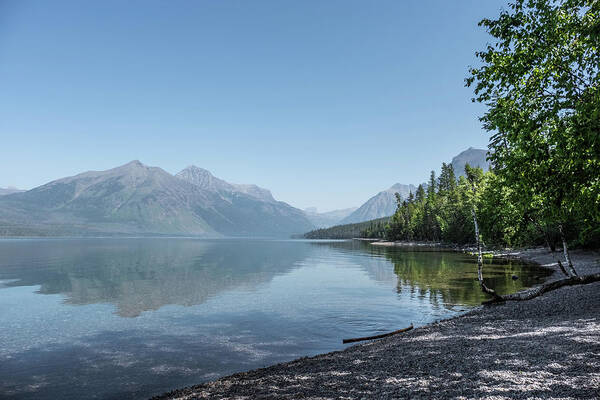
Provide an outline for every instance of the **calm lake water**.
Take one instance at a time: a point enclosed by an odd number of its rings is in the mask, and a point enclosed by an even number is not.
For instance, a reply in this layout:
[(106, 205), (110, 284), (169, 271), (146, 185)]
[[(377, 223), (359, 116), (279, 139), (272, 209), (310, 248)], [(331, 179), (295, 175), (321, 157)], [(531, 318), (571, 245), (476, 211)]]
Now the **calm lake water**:
[[(142, 398), (240, 371), (343, 348), (342, 339), (380, 333), (449, 317), (480, 304), (484, 297), (477, 285), (475, 259), (464, 254), (376, 247), (354, 241), (335, 242), (226, 239), (218, 240), (146, 238), (142, 239), (60, 239), (0, 240), (0, 397), (25, 399)], [(502, 265), (488, 262), (484, 270), (487, 281), (501, 293), (516, 291), (547, 279), (549, 271), (535, 266), (512, 263)]]

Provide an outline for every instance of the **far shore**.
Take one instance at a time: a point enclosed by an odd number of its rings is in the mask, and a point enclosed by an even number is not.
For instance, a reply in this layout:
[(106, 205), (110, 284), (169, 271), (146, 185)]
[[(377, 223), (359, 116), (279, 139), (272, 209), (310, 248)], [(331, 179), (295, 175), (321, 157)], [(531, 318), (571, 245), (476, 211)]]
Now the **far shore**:
[[(462, 252), (475, 255), (478, 249), (473, 245), (460, 245), (437, 242), (411, 241), (391, 241), (357, 238), (352, 240), (368, 241), (370, 245), (385, 247), (397, 247), (423, 249), (430, 249), (444, 251), (453, 251)], [(542, 265), (547, 264), (543, 260), (539, 260), (538, 253), (545, 254), (551, 258), (548, 248), (541, 247), (534, 247), (518, 249), (505, 248), (503, 249), (482, 249), (482, 254), (501, 258), (512, 259), (517, 259), (523, 261)], [(562, 257), (562, 253), (556, 251), (557, 257)]]
[(453, 245), (440, 242), (434, 242), (412, 241), (389, 241), (373, 239), (364, 239), (358, 238), (355, 240), (368, 241), (372, 245), (378, 246), (393, 247), (408, 247), (425, 248), (448, 249), (456, 250), (462, 248), (461, 246)]
[[(164, 394), (154, 399), (233, 399), (280, 398), (284, 399), (441, 398), (480, 399), (535, 398), (565, 398), (598, 399), (600, 391), (600, 281), (588, 285), (564, 287), (528, 301), (506, 303), (476, 308), (463, 315), (420, 327), (402, 334), (349, 347), (344, 350), (306, 358), (229, 376), (210, 382)], [(559, 280), (562, 276), (548, 249), (535, 249), (493, 252), (497, 256), (517, 258), (555, 270), (550, 280)], [(572, 258), (580, 275), (600, 272), (600, 253), (589, 251), (572, 251)], [(374, 242), (378, 246), (406, 246), (406, 243)]]

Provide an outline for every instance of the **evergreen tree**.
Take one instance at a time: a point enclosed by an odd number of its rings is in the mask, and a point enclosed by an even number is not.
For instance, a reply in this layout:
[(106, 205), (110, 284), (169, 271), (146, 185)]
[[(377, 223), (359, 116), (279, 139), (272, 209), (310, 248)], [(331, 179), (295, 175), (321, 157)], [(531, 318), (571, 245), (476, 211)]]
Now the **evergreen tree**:
[(419, 203), (423, 203), (425, 200), (426, 194), (422, 184), (420, 184), (417, 189), (415, 197), (417, 202)]

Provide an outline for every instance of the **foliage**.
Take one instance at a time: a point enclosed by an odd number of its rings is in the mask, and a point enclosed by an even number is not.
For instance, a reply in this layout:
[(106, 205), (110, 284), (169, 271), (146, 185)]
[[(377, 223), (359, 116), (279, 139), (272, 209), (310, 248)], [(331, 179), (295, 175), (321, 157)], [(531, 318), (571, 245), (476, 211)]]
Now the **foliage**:
[[(439, 178), (432, 173), (426, 189), (420, 184), (415, 194), (411, 193), (404, 199), (396, 193), (397, 209), (393, 216), (359, 223), (335, 226), (330, 228), (315, 230), (304, 234), (304, 238), (316, 239), (380, 238), (396, 241), (431, 241), (458, 244), (472, 244), (474, 240), (474, 229), (471, 210), (474, 205), (481, 220), (480, 226), (482, 239), (487, 245), (502, 246), (536, 244), (543, 244), (543, 239), (513, 204), (510, 200), (510, 191), (492, 171), (485, 172), (479, 168), (466, 167), (466, 177), (461, 176), (458, 180), (451, 164), (443, 164)], [(472, 185), (476, 186), (475, 192)]]
[[(493, 216), (492, 209), (486, 210), (489, 225), (491, 220), (512, 219), (514, 214), (520, 214), (535, 222), (542, 231), (559, 230), (578, 238), (584, 244), (597, 241), (600, 236), (600, 96), (599, 80), (600, 60), (600, 2), (592, 0), (516, 0), (496, 20), (484, 19), (480, 23), (495, 40), (483, 51), (476, 53), (482, 65), (471, 69), (466, 84), (474, 87), (474, 101), (484, 103), (488, 109), (481, 119), (486, 129), (491, 132), (490, 151), (496, 174), (494, 201), (511, 204), (502, 209), (503, 214)], [(492, 235), (496, 239), (512, 233), (498, 230)], [(566, 229), (570, 225), (576, 229)]]
[[(513, 193), (492, 170), (484, 173), (481, 168), (472, 168), (467, 164), (465, 168), (465, 177), (461, 176), (458, 181), (451, 165), (442, 164), (440, 177), (434, 181), (430, 180), (426, 194), (410, 196), (405, 200), (398, 198), (398, 208), (387, 227), (386, 239), (397, 241), (432, 241), (457, 244), (473, 244), (475, 236), (471, 211), (474, 206), (479, 218), (482, 241), (488, 245), (500, 246), (530, 245), (543, 243), (543, 238), (526, 216), (522, 214), (512, 201)], [(423, 189), (420, 185), (418, 192)]]

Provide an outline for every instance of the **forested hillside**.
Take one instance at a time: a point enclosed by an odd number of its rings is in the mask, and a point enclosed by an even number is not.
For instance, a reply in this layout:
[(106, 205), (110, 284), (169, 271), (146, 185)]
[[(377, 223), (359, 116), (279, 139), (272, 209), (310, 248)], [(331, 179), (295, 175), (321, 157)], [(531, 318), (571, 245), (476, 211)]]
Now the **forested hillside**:
[[(473, 244), (476, 240), (474, 218), (475, 212), (478, 220), (481, 239), (484, 244), (499, 246), (521, 246), (545, 243), (545, 234), (550, 237), (552, 243), (558, 237), (555, 229), (548, 225), (535, 224), (518, 210), (510, 201), (510, 192), (493, 171), (483, 172), (482, 168), (471, 168), (467, 163), (464, 175), (457, 178), (452, 165), (443, 163), (439, 179), (432, 170), (426, 190), (421, 186), (405, 200), (399, 199), (397, 210), (386, 227), (385, 237), (389, 240), (400, 241), (404, 240), (435, 241), (457, 244)], [(568, 231), (574, 234), (577, 228), (569, 226)]]
[[(427, 186), (419, 185), (415, 193), (411, 192), (406, 199), (397, 195), (397, 210), (393, 216), (354, 224), (339, 225), (326, 229), (315, 230), (304, 234), (305, 239), (322, 239), (379, 238), (394, 241), (432, 241), (453, 244), (474, 244), (476, 240), (474, 218), (474, 213), (478, 221), (479, 234), (483, 244), (498, 247), (514, 246), (547, 245), (553, 248), (560, 247), (563, 238), (575, 244), (596, 246), (598, 241), (598, 227), (586, 221), (584, 209), (579, 211), (582, 218), (565, 220), (558, 226), (539, 219), (532, 210), (520, 209), (514, 200), (520, 196), (511, 190), (494, 171), (485, 172), (480, 168), (473, 168), (466, 164), (464, 175), (457, 178), (452, 165), (443, 163), (439, 177), (432, 171)], [(594, 211), (589, 209), (588, 214), (590, 219)]]
[(390, 217), (386, 217), (358, 223), (341, 225), (330, 227), (330, 228), (314, 230), (304, 234), (304, 238), (311, 239), (349, 239), (362, 237), (363, 238), (385, 238), (386, 228), (390, 220)]

